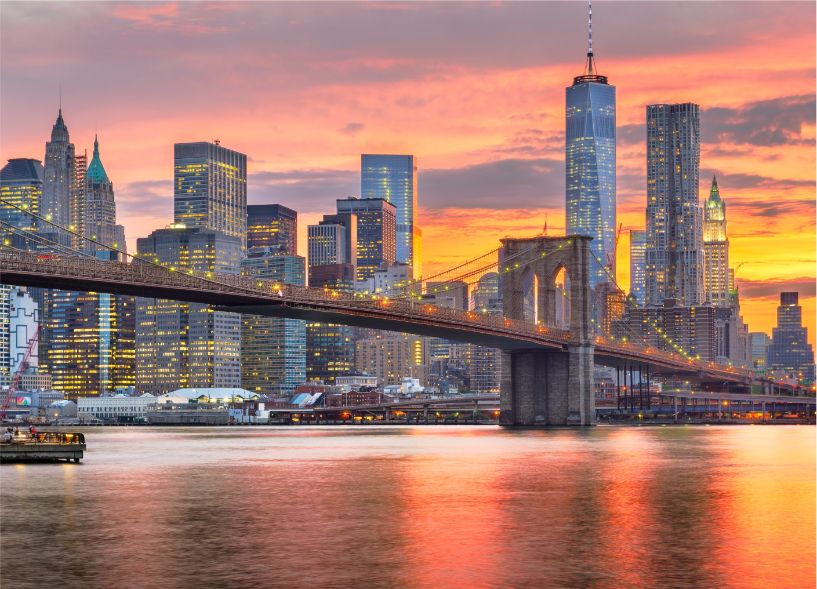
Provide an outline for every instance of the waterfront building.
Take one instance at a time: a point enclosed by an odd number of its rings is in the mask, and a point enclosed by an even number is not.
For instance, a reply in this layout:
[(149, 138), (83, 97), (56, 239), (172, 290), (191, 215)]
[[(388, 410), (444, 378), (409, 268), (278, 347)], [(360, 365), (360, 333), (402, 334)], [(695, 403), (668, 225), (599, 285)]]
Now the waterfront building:
[(815, 379), (815, 366), (812, 346), (808, 343), (807, 328), (802, 325), (802, 308), (799, 304), (799, 296), (797, 292), (780, 292), (780, 304), (777, 310), (777, 327), (773, 328), (772, 339), (768, 349), (768, 369), (775, 372), (805, 383), (813, 383)]
[(11, 340), (10, 327), (10, 318), (11, 286), (0, 284), (0, 387), (9, 386), (11, 379), (11, 351), (10, 344)]
[(78, 196), (77, 192), (75, 166), (75, 151), (74, 144), (70, 143), (69, 133), (60, 109), (56, 121), (52, 129), (51, 140), (46, 143), (42, 199), (40, 207), (40, 214), (51, 222), (67, 228), (71, 223), (71, 212), (75, 207), (75, 200)]
[(220, 231), (226, 235), (240, 239), (243, 252), (247, 246), (247, 155), (226, 148), (215, 142), (178, 143), (174, 145), (174, 224), (183, 224), (188, 228), (199, 228)]
[(376, 198), (362, 199), (352, 197), (337, 200), (337, 215), (355, 215), (357, 223), (356, 259), (356, 280), (364, 280), (373, 276), (375, 272), (381, 268), (395, 264), (396, 256), (396, 210), (394, 205), (383, 199)]
[(371, 337), (356, 341), (355, 366), (356, 370), (375, 377), (381, 386), (400, 384), (404, 377), (416, 378), (425, 383), (424, 369), (425, 361), (425, 351), (422, 337), (408, 334), (384, 332)]
[(361, 196), (365, 199), (384, 199), (395, 206), (396, 222), (396, 243), (395, 262), (405, 264), (413, 269), (413, 278), (419, 278), (421, 271), (421, 252), (422, 234), (418, 224), (418, 204), (417, 159), (412, 155), (361, 154)]
[[(336, 382), (338, 376), (350, 374), (354, 369), (354, 329), (350, 326), (322, 323), (315, 321), (306, 321), (306, 378), (310, 381), (318, 381), (331, 384)], [(341, 292), (352, 292), (354, 284), (354, 266), (350, 264), (330, 264), (332, 265), (309, 266), (309, 284), (313, 287), (322, 287)]]
[(681, 104), (659, 104), (647, 106), (647, 205), (646, 214), (647, 242), (645, 252), (645, 301), (647, 305), (660, 306), (665, 299), (675, 299), (680, 306), (695, 306), (704, 303), (703, 216), (699, 201), (700, 133), (699, 108), (697, 104), (685, 103)]
[(247, 248), (270, 248), (275, 253), (285, 255), (297, 255), (297, 212), (287, 207), (277, 204), (247, 205)]
[(716, 178), (713, 177), (710, 194), (704, 205), (703, 245), (704, 273), (704, 287), (706, 299), (717, 307), (731, 307), (734, 303), (730, 287), (729, 246), (726, 229), (726, 205), (720, 195)]
[(638, 306), (644, 306), (645, 302), (645, 260), (646, 238), (646, 231), (642, 230), (630, 230), (630, 295), (632, 302)]
[[(7, 163), (0, 171), (0, 218), (1, 222), (25, 231), (34, 232), (37, 228), (37, 221), (28, 211), (35, 215), (39, 214), (43, 188), (43, 167), (39, 160), (27, 158), (9, 159)], [(27, 240), (16, 232), (0, 227), (0, 239), (9, 239), (12, 246), (24, 249), (34, 249), (35, 245)]]
[(767, 359), (768, 349), (771, 343), (771, 339), (769, 335), (763, 332), (753, 332), (749, 334), (752, 366), (756, 371), (764, 371), (767, 367)]
[(138, 396), (129, 396), (118, 394), (114, 396), (96, 397), (81, 397), (77, 399), (77, 410), (79, 418), (94, 418), (104, 420), (114, 420), (124, 422), (131, 422), (139, 418), (145, 419), (148, 412), (156, 408), (158, 398), (148, 393)]
[[(136, 386), (139, 391), (161, 394), (181, 387), (234, 387), (240, 385), (240, 351), (241, 315), (217, 311), (209, 305), (139, 297), (136, 302)], [(233, 274), (239, 274), (242, 254), (241, 238), (224, 234), (220, 231), (174, 224), (167, 228), (154, 231), (148, 237), (137, 239), (137, 255), (175, 270)]]
[[(568, 235), (579, 234), (593, 237), (590, 248), (600, 263), (607, 266), (611, 276), (615, 276), (616, 180), (616, 88), (608, 83), (608, 78), (598, 73), (591, 44), (589, 45), (584, 73), (574, 78), (572, 85), (566, 88), (565, 99), (566, 109), (565, 158), (566, 214), (566, 231)], [(590, 287), (610, 281), (610, 277), (600, 265), (590, 262)]]
[[(30, 344), (37, 333), (40, 318), (38, 304), (25, 287), (0, 287), (0, 294), (5, 290), (8, 294), (6, 305), (8, 317), (8, 330), (3, 329), (0, 325), (0, 360), (3, 366), (7, 366), (10, 374), (13, 375), (19, 371), (23, 360), (27, 354)], [(34, 344), (29, 355), (26, 373), (38, 373), (39, 360), (38, 346)], [(7, 362), (3, 357), (3, 337), (7, 337)], [(3, 323), (3, 303), (0, 301), (0, 323)]]
[[(304, 320), (241, 314), (241, 386), (256, 393), (273, 394), (288, 394), (306, 380), (306, 329)], [(271, 248), (254, 248), (248, 251), (248, 257), (241, 262), (241, 274), (299, 286), (305, 286), (305, 260), (302, 256), (280, 255)]]

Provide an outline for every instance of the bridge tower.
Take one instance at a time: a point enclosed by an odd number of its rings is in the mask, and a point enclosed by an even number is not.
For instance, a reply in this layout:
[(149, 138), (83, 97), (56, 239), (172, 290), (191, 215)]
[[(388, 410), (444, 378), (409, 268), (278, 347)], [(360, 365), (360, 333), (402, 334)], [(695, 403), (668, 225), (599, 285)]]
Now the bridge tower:
[(538, 237), (522, 239), (504, 238), (500, 252), (501, 286), (504, 315), (512, 319), (525, 320), (525, 299), (528, 292), (533, 295), (536, 322), (548, 326), (555, 325), (557, 292), (555, 279), (563, 267), (569, 280), (570, 341), (565, 350), (557, 351), (526, 349), (503, 351), (501, 386), (501, 411), (500, 422), (504, 425), (524, 426), (533, 425), (595, 425), (592, 302), (589, 275), (591, 257), (590, 244), (592, 237), (573, 235), (565, 237)]

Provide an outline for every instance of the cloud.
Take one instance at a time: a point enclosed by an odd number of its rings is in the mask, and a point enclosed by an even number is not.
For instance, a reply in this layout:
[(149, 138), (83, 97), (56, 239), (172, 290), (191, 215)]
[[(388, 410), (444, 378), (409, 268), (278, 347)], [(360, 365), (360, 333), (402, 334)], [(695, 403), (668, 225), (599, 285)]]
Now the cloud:
[(702, 110), (701, 119), (701, 129), (702, 141), (707, 144), (727, 143), (740, 145), (771, 146), (808, 142), (813, 143), (813, 139), (805, 139), (801, 132), (803, 125), (815, 126), (815, 95), (801, 95), (799, 96), (786, 96), (755, 102), (736, 108), (716, 107)]
[(162, 215), (172, 218), (173, 202), (173, 180), (145, 180), (131, 182), (115, 187), (115, 196), (118, 213), (125, 215), (144, 215), (154, 217)]
[(561, 160), (540, 158), (536, 159), (507, 159), (450, 169), (431, 169), (420, 173), (419, 186), (421, 206), (432, 209), (453, 208), (477, 208), (500, 209), (514, 208), (533, 209), (560, 207), (564, 205), (564, 165)]
[(276, 172), (266, 171), (251, 173), (248, 177), (248, 201), (253, 204), (275, 203), (284, 205), (303, 213), (332, 213), (336, 210), (335, 200), (359, 194), (360, 188), (359, 172), (340, 170), (316, 169), (296, 169)]
[(365, 128), (365, 124), (357, 122), (349, 122), (339, 131), (342, 133), (348, 135), (355, 135), (361, 131)]
[(752, 298), (778, 298), (780, 293), (794, 291), (798, 292), (801, 298), (814, 297), (816, 289), (814, 277), (800, 277), (776, 280), (774, 279), (768, 280), (744, 280), (738, 279), (738, 286), (741, 297)]

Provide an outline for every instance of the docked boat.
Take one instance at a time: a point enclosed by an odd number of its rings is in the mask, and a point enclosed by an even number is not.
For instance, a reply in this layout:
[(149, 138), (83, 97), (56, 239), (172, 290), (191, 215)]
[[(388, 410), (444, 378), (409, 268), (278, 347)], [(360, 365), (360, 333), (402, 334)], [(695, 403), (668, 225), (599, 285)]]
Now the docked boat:
[(0, 462), (7, 463), (73, 461), (78, 464), (83, 457), (86, 446), (84, 435), (79, 433), (38, 432), (34, 434), (28, 434), (19, 432), (11, 436), (5, 436), (0, 443)]

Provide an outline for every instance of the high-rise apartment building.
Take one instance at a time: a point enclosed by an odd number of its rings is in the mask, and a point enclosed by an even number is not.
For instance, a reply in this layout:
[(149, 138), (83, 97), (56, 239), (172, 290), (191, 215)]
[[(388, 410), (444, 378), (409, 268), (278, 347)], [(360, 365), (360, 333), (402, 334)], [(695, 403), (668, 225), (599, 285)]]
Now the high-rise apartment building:
[(273, 253), (292, 256), (297, 255), (297, 212), (279, 204), (247, 205), (247, 248), (269, 248)]
[(222, 147), (217, 141), (213, 143), (206, 142), (180, 143), (174, 145), (174, 222), (190, 228), (201, 228), (220, 231), (226, 235), (240, 239), (243, 252), (247, 246), (247, 155)]
[(704, 258), (704, 287), (706, 300), (718, 307), (728, 307), (733, 305), (730, 289), (729, 246), (726, 229), (726, 205), (720, 195), (716, 178), (713, 177), (710, 194), (704, 206), (703, 246)]
[(808, 343), (807, 328), (802, 326), (802, 308), (799, 304), (799, 296), (797, 292), (780, 292), (780, 304), (777, 310), (777, 327), (773, 328), (772, 340), (768, 348), (768, 369), (777, 372), (806, 383), (813, 383), (815, 379), (815, 366), (812, 346)]
[(361, 154), (361, 196), (365, 199), (383, 199), (395, 205), (396, 223), (396, 244), (395, 261), (413, 267), (414, 278), (419, 278), (421, 271), (421, 254), (422, 234), (418, 224), (418, 199), (417, 166), (416, 158), (412, 155)]
[[(240, 387), (240, 345), (241, 315), (214, 310), (210, 305), (139, 297), (136, 303), (136, 375), (138, 391), (160, 394), (186, 387)], [(242, 255), (242, 238), (227, 235), (219, 231), (173, 225), (168, 228), (154, 231), (148, 237), (137, 239), (138, 256), (180, 271), (192, 271), (231, 274), (239, 274)]]
[(384, 199), (376, 198), (359, 199), (357, 198), (337, 199), (337, 212), (339, 216), (355, 215), (356, 219), (357, 244), (356, 249), (357, 265), (356, 280), (365, 280), (373, 276), (376, 271), (382, 267), (394, 265), (396, 257), (396, 207)]
[(574, 234), (587, 235), (593, 237), (590, 247), (600, 263), (590, 262), (590, 287), (611, 280), (603, 266), (607, 266), (610, 275), (615, 277), (616, 179), (616, 88), (608, 83), (607, 77), (598, 74), (591, 45), (589, 46), (584, 74), (574, 78), (572, 85), (566, 88), (565, 172), (566, 176), (566, 230), (568, 235)]
[(690, 103), (677, 104), (660, 104), (647, 106), (647, 205), (646, 213), (647, 241), (645, 255), (645, 297), (647, 305), (660, 306), (665, 299), (675, 299), (680, 306), (694, 306), (704, 302), (703, 219), (699, 198), (700, 128), (698, 105)]
[[(306, 329), (304, 320), (241, 314), (241, 386), (245, 389), (264, 394), (289, 394), (306, 380)], [(242, 274), (299, 286), (305, 285), (305, 260), (302, 256), (281, 255), (271, 248), (254, 248), (248, 251), (249, 258), (242, 260), (241, 266)]]
[(426, 381), (424, 368), (425, 362), (424, 338), (414, 335), (385, 332), (376, 336), (356, 341), (355, 365), (357, 370), (369, 375), (377, 377), (378, 381), (382, 386), (400, 384), (403, 378), (415, 378), (420, 379), (422, 384)]
[(645, 260), (646, 238), (646, 231), (640, 230), (630, 230), (630, 296), (632, 300), (636, 305), (641, 306), (645, 305)]

